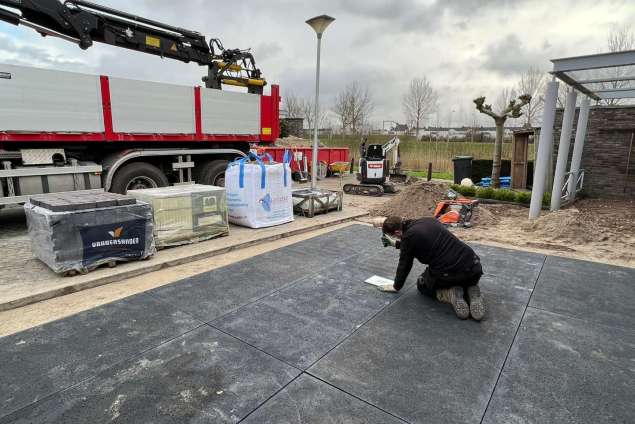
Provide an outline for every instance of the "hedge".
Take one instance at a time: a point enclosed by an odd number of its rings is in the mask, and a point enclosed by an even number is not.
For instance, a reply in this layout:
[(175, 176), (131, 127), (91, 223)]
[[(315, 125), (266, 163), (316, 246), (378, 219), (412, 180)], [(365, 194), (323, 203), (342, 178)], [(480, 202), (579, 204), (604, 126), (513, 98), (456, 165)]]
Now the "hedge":
[[(517, 192), (507, 189), (494, 189), (490, 187), (486, 188), (462, 186), (454, 183), (451, 188), (462, 195), (468, 197), (475, 197), (483, 199), (490, 199), (508, 202), (514, 202), (522, 204), (529, 204), (531, 201), (531, 192), (521, 191), (523, 192)], [(550, 205), (551, 197), (551, 193), (546, 193), (543, 197), (543, 205), (546, 206)]]

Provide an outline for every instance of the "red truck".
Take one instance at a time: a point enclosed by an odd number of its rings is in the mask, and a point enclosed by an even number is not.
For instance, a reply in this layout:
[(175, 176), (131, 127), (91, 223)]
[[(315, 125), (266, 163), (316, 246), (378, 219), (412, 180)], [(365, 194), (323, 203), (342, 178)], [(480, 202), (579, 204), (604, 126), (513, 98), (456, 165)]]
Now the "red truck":
[[(193, 181), (203, 184), (222, 185), (227, 162), (248, 152), (253, 143), (271, 143), (279, 137), (279, 87), (274, 85), (264, 94), (266, 83), (249, 50), (225, 49), (218, 39), (208, 42), (201, 34), (129, 14), (83, 0), (69, 0), (63, 3), (56, 0), (0, 0), (0, 21), (29, 27), (44, 35), (57, 37), (76, 43), (84, 50), (97, 42), (186, 62), (193, 62), (208, 68), (204, 87), (176, 85), (0, 64), (0, 206), (26, 201), (31, 194), (92, 189), (102, 189), (123, 193), (130, 189), (148, 188)], [(227, 85), (246, 88), (247, 93), (220, 90)]]

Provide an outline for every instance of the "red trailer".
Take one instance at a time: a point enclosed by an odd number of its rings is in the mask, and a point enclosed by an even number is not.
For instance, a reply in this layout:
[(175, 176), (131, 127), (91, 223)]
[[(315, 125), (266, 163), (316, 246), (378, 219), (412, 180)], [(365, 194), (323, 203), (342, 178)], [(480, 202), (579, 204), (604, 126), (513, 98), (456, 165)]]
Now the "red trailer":
[[(267, 153), (271, 155), (275, 161), (280, 162), (283, 160), (284, 153), (287, 149), (293, 153), (291, 167), (294, 172), (304, 170), (304, 161), (306, 157), (308, 170), (310, 170), (312, 161), (313, 153), (311, 147), (281, 147), (273, 146), (271, 147), (263, 147), (259, 149), (259, 153)], [(349, 148), (345, 147), (320, 147), (318, 151), (318, 161), (325, 164), (330, 165), (337, 163), (350, 163), (350, 155)]]

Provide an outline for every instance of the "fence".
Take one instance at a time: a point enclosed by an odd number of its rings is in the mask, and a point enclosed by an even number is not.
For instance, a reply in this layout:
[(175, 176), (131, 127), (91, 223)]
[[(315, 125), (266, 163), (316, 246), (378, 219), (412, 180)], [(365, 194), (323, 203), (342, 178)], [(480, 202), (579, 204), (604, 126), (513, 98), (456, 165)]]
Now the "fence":
[[(494, 152), (494, 142), (489, 142), (439, 141), (418, 141), (413, 137), (401, 136), (400, 152), (403, 168), (411, 170), (424, 170), (428, 168), (428, 163), (432, 163), (434, 172), (453, 172), (453, 157), (462, 155), (471, 156), (475, 159), (492, 159)], [(334, 136), (333, 138), (320, 140), (326, 145), (336, 147), (349, 147), (352, 157), (359, 158), (360, 137), (354, 136)], [(388, 141), (391, 136), (369, 136), (366, 144), (382, 144)], [(502, 159), (511, 161), (512, 146), (511, 142), (504, 142), (502, 152)], [(534, 145), (530, 144), (529, 159), (534, 158)]]

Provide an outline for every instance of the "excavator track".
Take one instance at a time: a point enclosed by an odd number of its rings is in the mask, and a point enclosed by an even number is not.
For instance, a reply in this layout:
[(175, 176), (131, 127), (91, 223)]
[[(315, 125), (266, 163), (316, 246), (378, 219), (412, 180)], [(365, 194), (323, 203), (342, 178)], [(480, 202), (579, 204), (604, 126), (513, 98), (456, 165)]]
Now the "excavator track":
[(369, 196), (376, 197), (382, 196), (384, 194), (384, 190), (382, 186), (378, 185), (372, 185), (364, 184), (360, 185), (352, 184), (344, 184), (343, 189), (344, 193), (348, 194)]

